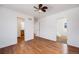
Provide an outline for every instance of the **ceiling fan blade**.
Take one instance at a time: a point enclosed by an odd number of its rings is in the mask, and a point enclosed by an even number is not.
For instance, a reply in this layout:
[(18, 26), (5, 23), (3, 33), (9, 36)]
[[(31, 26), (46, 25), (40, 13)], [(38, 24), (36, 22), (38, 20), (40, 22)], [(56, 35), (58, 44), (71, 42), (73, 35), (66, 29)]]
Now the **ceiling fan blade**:
[(42, 7), (42, 9), (49, 9), (47, 8), (49, 7), (46, 6)]
[(39, 9), (38, 8), (34, 6), (35, 9)]
[(40, 9), (44, 12), (46, 12), (46, 10), (44, 9)]
[(43, 5), (44, 4), (39, 4), (39, 10)]

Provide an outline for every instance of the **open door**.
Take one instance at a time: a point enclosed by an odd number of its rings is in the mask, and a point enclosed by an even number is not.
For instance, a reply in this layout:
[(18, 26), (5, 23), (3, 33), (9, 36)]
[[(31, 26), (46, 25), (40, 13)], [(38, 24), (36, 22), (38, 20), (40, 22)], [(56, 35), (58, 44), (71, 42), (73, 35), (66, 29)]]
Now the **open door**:
[(25, 34), (25, 41), (32, 40), (34, 37), (34, 22), (32, 18), (26, 18), (24, 22), (24, 26)]
[(67, 28), (67, 19), (65, 18), (61, 18), (63, 19), (58, 19), (57, 22), (57, 42), (66, 43), (67, 45), (67, 31), (68, 33)]
[(68, 39), (67, 34), (68, 36), (67, 24), (68, 22), (66, 18), (60, 18), (62, 19), (58, 19), (57, 22), (57, 42), (62, 44), (62, 49), (63, 53), (68, 53), (67, 41)]
[(17, 43), (19, 43), (23, 42), (25, 38), (23, 37), (25, 37), (24, 32), (24, 18), (20, 17), (17, 17)]

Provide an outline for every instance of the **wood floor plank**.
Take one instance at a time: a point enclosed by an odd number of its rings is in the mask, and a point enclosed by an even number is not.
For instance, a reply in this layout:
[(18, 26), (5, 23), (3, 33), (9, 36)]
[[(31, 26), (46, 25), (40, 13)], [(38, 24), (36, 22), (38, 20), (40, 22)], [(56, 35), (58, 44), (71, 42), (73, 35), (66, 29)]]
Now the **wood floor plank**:
[[(0, 53), (3, 54), (63, 54), (63, 50), (64, 51), (62, 48), (64, 47), (62, 46), (63, 44), (53, 41), (46, 39), (38, 37), (35, 37), (35, 39), (27, 41), (28, 42), (24, 42), (24, 41), (18, 44), (13, 45), (3, 48), (0, 49)], [(70, 46), (68, 46), (68, 53), (79, 53), (79, 48), (74, 47)]]

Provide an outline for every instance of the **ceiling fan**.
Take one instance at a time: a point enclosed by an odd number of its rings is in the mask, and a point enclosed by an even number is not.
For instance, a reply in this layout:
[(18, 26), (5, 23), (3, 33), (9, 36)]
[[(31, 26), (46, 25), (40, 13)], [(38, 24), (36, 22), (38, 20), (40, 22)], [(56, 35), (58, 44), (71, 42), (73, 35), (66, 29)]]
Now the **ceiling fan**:
[(42, 12), (46, 12), (46, 8), (47, 9), (49, 8), (47, 6), (43, 6), (43, 4), (39, 4), (38, 7), (34, 6), (34, 7), (36, 10), (34, 11)]

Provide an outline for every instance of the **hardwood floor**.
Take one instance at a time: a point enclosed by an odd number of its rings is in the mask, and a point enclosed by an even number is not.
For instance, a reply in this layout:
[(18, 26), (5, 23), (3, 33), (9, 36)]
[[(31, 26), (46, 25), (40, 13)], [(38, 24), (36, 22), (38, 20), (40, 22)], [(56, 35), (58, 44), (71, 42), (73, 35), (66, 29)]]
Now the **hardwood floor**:
[[(25, 42), (23, 41), (17, 44), (3, 48), (0, 49), (0, 53), (3, 54), (63, 54), (64, 52), (63, 48), (63, 44), (56, 42), (48, 40), (43, 38), (35, 37), (35, 39)], [(71, 46), (68, 46), (68, 53), (79, 53), (79, 48), (77, 49)], [(74, 49), (73, 50), (73, 48), (74, 48)]]
[(79, 48), (72, 46), (68, 45), (70, 46), (68, 46), (69, 54), (79, 54)]

